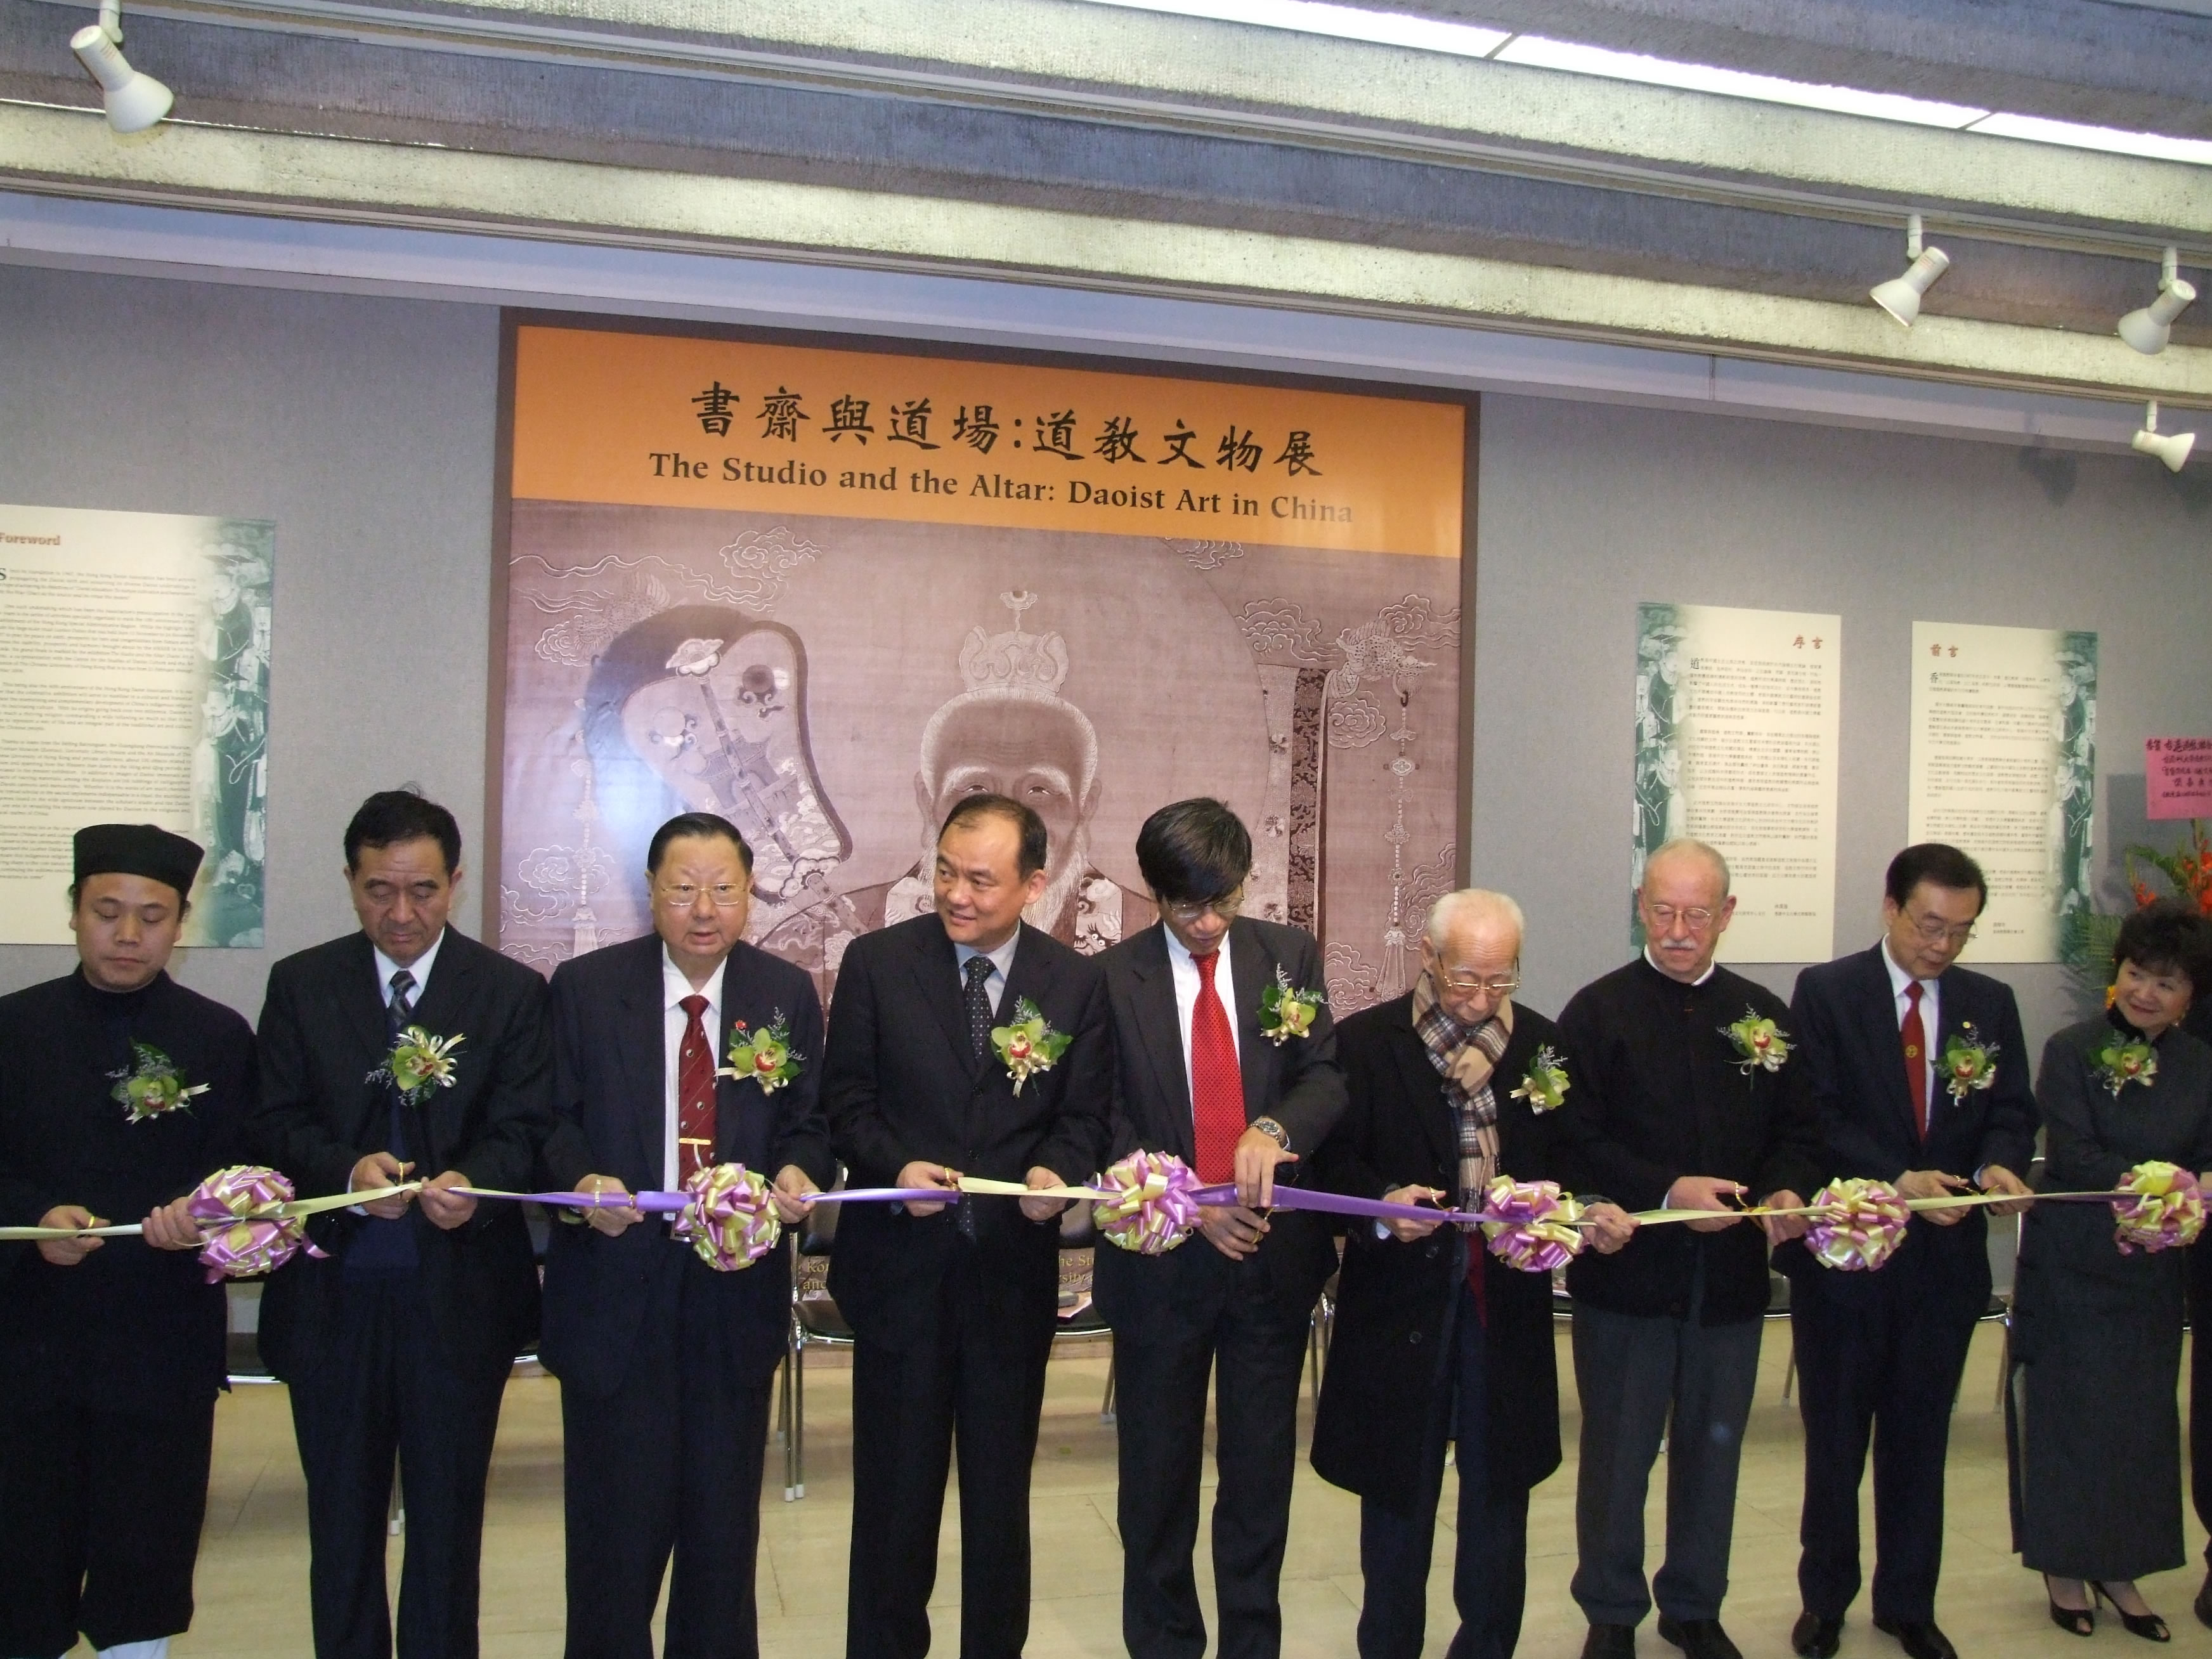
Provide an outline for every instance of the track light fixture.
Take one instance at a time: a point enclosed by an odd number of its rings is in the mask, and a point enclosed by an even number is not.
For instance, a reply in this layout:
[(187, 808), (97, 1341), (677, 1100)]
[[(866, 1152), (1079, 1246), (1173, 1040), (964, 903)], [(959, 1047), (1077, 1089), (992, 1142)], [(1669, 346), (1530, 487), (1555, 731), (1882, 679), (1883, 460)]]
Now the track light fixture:
[(2131, 445), (2136, 450), (2155, 457), (2171, 471), (2179, 473), (2190, 456), (2197, 435), (2195, 432), (2161, 434), (2158, 431), (2158, 404), (2154, 400), (2147, 405), (2144, 424), (2132, 437)]
[(170, 112), (174, 96), (165, 84), (131, 67), (121, 52), (120, 0), (102, 0), (99, 21), (77, 30), (70, 39), (70, 48), (102, 88), (106, 120), (114, 132), (128, 134), (143, 131), (156, 125)]
[(2197, 295), (2194, 286), (2179, 276), (2177, 249), (2170, 246), (2164, 252), (2158, 296), (2150, 306), (2127, 313), (2118, 321), (2117, 331), (2124, 342), (2139, 353), (2154, 356), (2163, 351), (2168, 343), (2172, 323)]
[(1941, 248), (1923, 246), (1923, 218), (1916, 212), (1908, 217), (1907, 244), (1908, 269), (1899, 276), (1878, 284), (1869, 291), (1872, 301), (1899, 324), (1909, 329), (1918, 316), (1922, 297), (1950, 265), (1949, 257)]

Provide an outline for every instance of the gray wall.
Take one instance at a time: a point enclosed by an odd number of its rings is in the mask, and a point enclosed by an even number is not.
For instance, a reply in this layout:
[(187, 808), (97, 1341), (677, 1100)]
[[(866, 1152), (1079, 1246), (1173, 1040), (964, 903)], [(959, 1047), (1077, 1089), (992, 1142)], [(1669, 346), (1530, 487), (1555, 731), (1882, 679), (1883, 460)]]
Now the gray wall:
[[(412, 780), (455, 810), (469, 846), (481, 844), (498, 315), (489, 308), (84, 275), (0, 265), (0, 499), (9, 502), (270, 518), (277, 526), (271, 701), (268, 951), (203, 949), (181, 953), (176, 970), (184, 982), (256, 1015), (270, 961), (354, 925), (341, 874), (341, 831), (367, 791)], [(65, 972), (75, 960), (67, 947), (0, 947), (0, 990)], [(476, 903), (465, 894), (460, 915), (472, 931)]]
[[(1498, 396), (1483, 403), (1473, 877), (1516, 895), (1531, 916), (1525, 998), (1554, 1012), (1577, 986), (1626, 958), (1634, 606), (1647, 600), (1837, 612), (1843, 620), (1836, 949), (1864, 949), (1878, 936), (1883, 872), (1906, 834), (1910, 636), (1915, 619), (2096, 630), (2100, 635), (2097, 846), (2105, 906), (2118, 904), (2117, 848), (2144, 834), (2141, 745), (2147, 736), (2212, 732), (2212, 479), (2197, 468), (2178, 477), (2144, 459), (2015, 450), (2003, 446)], [(2031, 1048), (2077, 1015), (2057, 966), (1996, 968), (2017, 988)], [(1794, 964), (1745, 970), (1787, 995)]]
[[(2027, 454), (1999, 446), (1494, 395), (1483, 404), (1473, 865), (1476, 879), (1516, 893), (1530, 913), (1528, 1000), (1554, 1012), (1576, 986), (1624, 959), (1633, 607), (1639, 599), (1839, 611), (1844, 645), (1838, 945), (1853, 949), (1874, 938), (1882, 866), (1905, 836), (1908, 643), (1914, 618), (2096, 629), (2102, 635), (2100, 849), (2140, 832), (2142, 738), (2212, 730), (2212, 663), (2198, 643), (2212, 628), (2212, 488), (2199, 468), (2179, 479), (2138, 459)], [(0, 501), (271, 517), (278, 525), (271, 766), (270, 951), (198, 951), (179, 969), (185, 981), (254, 1013), (269, 960), (352, 925), (338, 872), (343, 821), (367, 790), (412, 780), (455, 808), (471, 847), (480, 846), (498, 317), (492, 308), (0, 267)], [(2032, 1044), (2069, 1015), (2057, 969), (2004, 969), (2021, 990)], [(0, 947), (0, 991), (66, 970), (66, 950)], [(1786, 992), (1792, 968), (1753, 970)], [(458, 914), (474, 930), (477, 894)]]

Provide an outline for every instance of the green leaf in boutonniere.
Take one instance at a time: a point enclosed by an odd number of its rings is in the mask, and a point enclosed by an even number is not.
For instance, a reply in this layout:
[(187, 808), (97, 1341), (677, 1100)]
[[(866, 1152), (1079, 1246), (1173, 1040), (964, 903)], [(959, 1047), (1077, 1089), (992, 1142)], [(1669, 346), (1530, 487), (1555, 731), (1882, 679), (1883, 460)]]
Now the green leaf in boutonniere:
[(737, 1021), (731, 1034), (727, 1054), (728, 1065), (716, 1074), (742, 1081), (749, 1078), (757, 1083), (764, 1095), (789, 1084), (802, 1070), (805, 1059), (790, 1047), (787, 1018), (778, 1009), (770, 1023), (746, 1037), (746, 1023)]
[(2155, 1051), (2147, 1041), (2126, 1041), (2115, 1030), (2092, 1058), (2102, 1082), (2117, 1100), (2127, 1083), (2136, 1082), (2149, 1087), (2158, 1072)]
[(1033, 1002), (1025, 997), (1017, 1000), (1014, 1021), (991, 1030), (991, 1042), (1012, 1079), (1017, 1097), (1030, 1075), (1049, 1071), (1068, 1048), (1072, 1038), (1053, 1028)]
[(1326, 994), (1317, 990), (1292, 988), (1281, 964), (1276, 966), (1274, 981), (1263, 989), (1260, 1001), (1259, 1030), (1279, 1048), (1290, 1039), (1308, 1037), (1320, 1010), (1326, 1006)]
[(174, 1064), (163, 1051), (152, 1045), (132, 1041), (133, 1065), (107, 1073), (115, 1082), (110, 1097), (126, 1107), (128, 1122), (136, 1123), (173, 1111), (188, 1109), (191, 1098), (209, 1091), (210, 1085), (186, 1085)]
[(465, 1039), (459, 1033), (448, 1037), (434, 1036), (420, 1025), (404, 1028), (382, 1064), (367, 1075), (366, 1082), (391, 1082), (406, 1104), (416, 1104), (434, 1089), (453, 1087), (455, 1063), (452, 1054)]
[(1540, 1048), (1529, 1063), (1521, 1085), (1511, 1091), (1510, 1097), (1527, 1100), (1532, 1111), (1539, 1115), (1561, 1107), (1571, 1084), (1564, 1061), (1555, 1049), (1547, 1045)]
[(1947, 1091), (1955, 1101), (1963, 1102), (1969, 1091), (1984, 1091), (1993, 1086), (1996, 1077), (1996, 1057), (2000, 1051), (1999, 1044), (1981, 1042), (1972, 1022), (1962, 1022), (1960, 1031), (1948, 1041), (1942, 1056), (1942, 1070), (1945, 1077)]
[(1745, 1018), (1721, 1029), (1729, 1037), (1740, 1058), (1738, 1068), (1748, 1076), (1756, 1070), (1778, 1073), (1795, 1047), (1786, 1033), (1781, 1030), (1773, 1019), (1759, 1016), (1755, 1009), (1747, 1008)]

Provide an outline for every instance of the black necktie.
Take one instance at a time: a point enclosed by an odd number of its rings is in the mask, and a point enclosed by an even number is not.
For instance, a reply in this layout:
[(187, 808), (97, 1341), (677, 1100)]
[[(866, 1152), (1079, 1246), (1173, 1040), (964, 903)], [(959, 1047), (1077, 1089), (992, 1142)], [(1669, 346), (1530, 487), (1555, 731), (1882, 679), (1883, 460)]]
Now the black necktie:
[[(395, 1047), (412, 1017), (411, 994), (416, 987), (415, 976), (405, 968), (395, 970), (389, 981), (391, 993), (387, 1006), (388, 1039)], [(396, 1082), (392, 1087), (388, 1150), (395, 1158), (406, 1159), (404, 1108)]]
[(987, 988), (994, 965), (987, 956), (970, 957), (965, 967), (965, 1002), (973, 1056), (980, 1064), (988, 1051), (993, 1012)]

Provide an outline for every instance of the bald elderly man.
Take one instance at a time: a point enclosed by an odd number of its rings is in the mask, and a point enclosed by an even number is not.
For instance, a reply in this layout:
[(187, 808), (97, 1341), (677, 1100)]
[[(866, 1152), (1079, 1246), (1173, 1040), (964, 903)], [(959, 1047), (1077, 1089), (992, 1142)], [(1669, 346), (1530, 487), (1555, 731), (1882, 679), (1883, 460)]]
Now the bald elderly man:
[[(1524, 1600), (1528, 1494), (1561, 1462), (1549, 1275), (1517, 1272), (1482, 1249), (1480, 1237), (1412, 1219), (1351, 1228), (1341, 1269), (1336, 1329), (1316, 1421), (1311, 1462), (1327, 1480), (1360, 1494), (1364, 1601), (1357, 1638), (1361, 1659), (1419, 1659), (1424, 1646), (1428, 1577), (1447, 1441), (1456, 1443), (1459, 1480), (1453, 1595), (1461, 1620), (1450, 1659), (1509, 1659), (1517, 1641)], [(1337, 1030), (1350, 1105), (1316, 1158), (1320, 1183), (1353, 1196), (1471, 1207), (1493, 1176), (1562, 1180), (1562, 1126), (1575, 1112), (1575, 1064), (1553, 1022), (1516, 1004), (1523, 922), (1518, 906), (1504, 895), (1471, 889), (1439, 900), (1422, 935), (1422, 971), (1413, 993), (1348, 1018)], [(1594, 1248), (1618, 1251), (1634, 1224), (1613, 1205), (1594, 1206)]]
[[(1589, 1621), (1583, 1659), (1633, 1659), (1635, 1627), (1656, 1601), (1659, 1634), (1693, 1659), (1741, 1659), (1718, 1618), (1727, 1586), (1740, 1449), (1756, 1380), (1771, 1244), (1803, 1231), (1802, 1218), (1741, 1219), (1728, 1212), (1748, 1203), (1796, 1208), (1823, 1177), (1818, 1109), (1802, 1063), (1784, 1055), (1793, 1024), (1788, 1006), (1768, 989), (1714, 963), (1734, 908), (1726, 860), (1710, 845), (1680, 838), (1648, 856), (1637, 900), (1647, 945), (1638, 958), (1580, 990), (1560, 1015), (1561, 1032), (1577, 1060), (1573, 1161), (1588, 1182), (1630, 1207), (1714, 1211), (1713, 1220), (1645, 1228), (1615, 1256), (1582, 1255), (1569, 1270), (1574, 1361), (1583, 1414), (1577, 1506), (1578, 1564), (1571, 1590)], [(1644, 1522), (1648, 1478), (1664, 1437), (1669, 1448), (1665, 1564), (1646, 1584)]]

